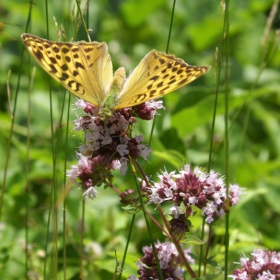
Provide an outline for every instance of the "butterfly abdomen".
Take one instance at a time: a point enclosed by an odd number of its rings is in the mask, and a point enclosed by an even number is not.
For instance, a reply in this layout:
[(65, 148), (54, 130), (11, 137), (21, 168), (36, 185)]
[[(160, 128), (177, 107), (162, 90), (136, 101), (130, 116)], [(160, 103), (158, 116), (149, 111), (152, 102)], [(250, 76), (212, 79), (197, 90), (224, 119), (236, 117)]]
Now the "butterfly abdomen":
[(119, 95), (124, 84), (125, 78), (125, 70), (123, 67), (119, 67), (121, 68), (118, 68), (114, 74), (114, 75), (110, 88), (109, 92), (105, 97), (103, 103), (102, 103), (99, 111), (99, 115), (100, 119), (104, 121), (112, 116), (112, 111), (113, 111), (116, 104), (117, 98)]

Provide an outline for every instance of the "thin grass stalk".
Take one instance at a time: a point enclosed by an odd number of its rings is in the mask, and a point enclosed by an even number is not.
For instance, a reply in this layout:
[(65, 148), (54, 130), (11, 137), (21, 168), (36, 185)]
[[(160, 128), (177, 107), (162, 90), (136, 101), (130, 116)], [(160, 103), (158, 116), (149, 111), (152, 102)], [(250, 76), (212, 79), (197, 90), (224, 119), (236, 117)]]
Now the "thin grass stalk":
[(80, 261), (79, 270), (79, 279), (83, 279), (83, 265), (84, 253), (83, 255), (84, 249), (84, 230), (85, 212), (85, 200), (83, 200), (82, 205), (82, 210), (81, 227), (80, 245), (79, 248)]
[[(56, 163), (55, 154), (55, 149), (54, 136), (55, 134), (53, 124), (53, 109), (52, 92), (51, 87), (49, 87), (49, 95), (50, 115), (50, 119), (51, 137), (52, 141), (51, 144), (52, 150), (53, 170), (52, 188), (53, 190), (53, 200), (54, 202), (57, 201), (55, 193), (55, 181), (56, 175), (55, 177), (56, 170), (56, 166), (55, 161)], [(45, 0), (45, 4), (46, 24), (46, 29), (47, 39), (49, 39), (49, 16), (48, 12), (49, 8), (48, 7), (48, 0)], [(48, 74), (47, 80), (48, 78), (48, 84), (50, 85), (51, 83), (51, 79), (49, 75)], [(49, 217), (48, 217), (50, 220), (51, 211), (49, 213)], [(51, 199), (50, 201), (50, 205), (52, 205)]]
[(28, 279), (28, 275), (29, 267), (28, 262), (29, 258), (28, 256), (29, 238), (29, 228), (28, 224), (29, 218), (29, 198), (30, 200), (29, 195), (30, 191), (29, 186), (29, 176), (30, 166), (29, 164), (30, 160), (29, 156), (30, 150), (30, 122), (31, 106), (30, 93), (32, 89), (35, 73), (35, 69), (34, 67), (32, 73), (31, 77), (30, 84), (28, 92), (28, 98), (27, 107), (28, 105), (27, 113), (28, 111), (27, 120), (27, 129), (26, 150), (26, 176), (25, 197), (25, 207), (26, 211), (25, 218), (25, 245), (26, 243), (25, 252), (25, 275), (26, 279)]
[[(173, 5), (171, 15), (169, 30), (167, 41), (166, 50), (166, 52), (167, 54), (169, 50), (169, 46), (171, 38), (172, 29), (174, 18), (175, 9), (176, 5), (176, 0), (173, 0)], [(148, 144), (149, 148), (151, 145), (152, 139), (155, 127), (156, 121), (156, 116), (155, 114), (153, 121), (151, 130), (149, 139)]]
[(229, 62), (229, 31), (230, 27), (229, 18), (229, 8), (230, 0), (225, 0), (225, 20), (224, 24), (225, 28), (225, 42), (224, 46), (223, 51), (225, 58), (225, 114), (224, 119), (225, 117), (225, 173), (226, 195), (226, 213), (225, 220), (225, 252), (224, 275), (224, 279), (226, 280), (228, 276), (229, 246), (229, 218), (230, 214), (229, 207), (229, 177), (230, 173), (229, 168), (230, 164), (229, 147), (229, 108), (229, 85), (230, 81), (229, 68), (230, 67)]
[(172, 27), (173, 25), (174, 20), (174, 16), (176, 4), (176, 0), (173, 0), (173, 4), (172, 9), (170, 23), (168, 36), (167, 40), (166, 51), (167, 54), (169, 51), (169, 46), (171, 38)]
[(82, 12), (80, 7), (79, 0), (76, 0), (76, 5), (78, 9), (78, 12), (80, 16), (80, 18), (82, 22), (84, 28), (86, 32), (88, 39), (89, 43), (91, 40), (91, 39), (89, 35), (87, 26), (84, 19)]
[(128, 233), (127, 240), (124, 252), (123, 258), (121, 264), (120, 271), (118, 279), (121, 280), (122, 274), (122, 272), (124, 268), (126, 257), (128, 250), (128, 248), (131, 238), (132, 231), (135, 223), (135, 214), (133, 214), (132, 217), (130, 224), (129, 230)]
[[(49, 87), (49, 95), (50, 117), (51, 139), (52, 156), (53, 168), (52, 174), (53, 173), (52, 181), (51, 194), (49, 202), (49, 205), (55, 204), (56, 199), (55, 190), (55, 153), (54, 135), (53, 120), (53, 116), (52, 103), (53, 105), (51, 87)], [(48, 243), (50, 231), (51, 219), (51, 215), (52, 211), (50, 210), (48, 213), (47, 229), (46, 236), (45, 251), (47, 256), (48, 256), (47, 251), (48, 253)], [(49, 11), (48, 4), (48, 0), (45, 0), (45, 4), (46, 24), (46, 29), (47, 39), (49, 39), (49, 20), (48, 9)], [(44, 263), (44, 279), (47, 279), (47, 260), (48, 258), (46, 256)], [(48, 83), (50, 86), (51, 82), (51, 79), (48, 75), (47, 80), (48, 78)], [(55, 231), (54, 226), (56, 229), (56, 227), (53, 220), (53, 231)], [(51, 262), (53, 265), (51, 265), (52, 269), (55, 264)], [(53, 261), (53, 257), (51, 260)], [(55, 273), (53, 273), (54, 277)]]
[[(70, 116), (69, 111), (70, 113), (71, 99), (71, 94), (69, 94), (68, 102), (68, 106), (67, 111), (66, 109), (67, 115), (65, 137), (65, 148), (64, 167), (64, 178), (63, 183), (64, 193), (66, 189), (66, 173), (67, 167), (68, 151), (68, 147), (69, 127), (69, 120)], [(67, 257), (66, 242), (66, 218), (67, 220), (66, 213), (66, 195), (63, 201), (63, 264), (64, 276), (64, 280), (66, 280)]]

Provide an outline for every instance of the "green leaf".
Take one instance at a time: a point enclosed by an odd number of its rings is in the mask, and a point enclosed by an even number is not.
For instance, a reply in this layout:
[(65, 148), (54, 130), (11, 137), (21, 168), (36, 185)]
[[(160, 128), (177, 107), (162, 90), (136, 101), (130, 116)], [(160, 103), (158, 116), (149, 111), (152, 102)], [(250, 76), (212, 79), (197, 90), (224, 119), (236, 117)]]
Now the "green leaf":
[(159, 158), (163, 159), (163, 160), (168, 162), (174, 166), (174, 167), (178, 169), (179, 168), (182, 166), (182, 163), (185, 159), (183, 155), (182, 155), (178, 152), (174, 150), (166, 150), (162, 152), (157, 150), (155, 150), (154, 152), (153, 150), (153, 155), (157, 156)]
[[(189, 134), (196, 128), (211, 121), (213, 117), (213, 111), (215, 99), (215, 94), (208, 96), (202, 100), (194, 106), (184, 109), (173, 115), (171, 121), (173, 127), (177, 128), (179, 135), (183, 137)], [(229, 108), (230, 112), (236, 109), (241, 107), (244, 103), (259, 97), (265, 95), (271, 94), (276, 92), (280, 92), (280, 86), (272, 85), (270, 86), (257, 89), (250, 93), (247, 91), (240, 90), (236, 90), (231, 92), (229, 98)], [(225, 110), (224, 105), (224, 94), (220, 92), (217, 105), (217, 115), (224, 114)]]

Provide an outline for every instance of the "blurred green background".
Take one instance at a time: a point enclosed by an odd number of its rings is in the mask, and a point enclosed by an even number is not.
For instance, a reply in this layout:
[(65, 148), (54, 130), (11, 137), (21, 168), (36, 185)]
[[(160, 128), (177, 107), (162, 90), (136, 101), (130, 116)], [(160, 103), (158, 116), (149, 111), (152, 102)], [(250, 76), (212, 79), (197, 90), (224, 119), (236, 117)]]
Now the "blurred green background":
[[(188, 163), (206, 168), (208, 167), (212, 123), (216, 90), (219, 90), (216, 120), (213, 138), (213, 153), (211, 168), (225, 176), (225, 93), (225, 87), (229, 86), (229, 154), (230, 168), (229, 181), (247, 189), (240, 203), (230, 210), (230, 265), (237, 260), (241, 252), (249, 253), (255, 248), (266, 248), (280, 251), (280, 221), (280, 77), (279, 73), (280, 55), (277, 30), (280, 26), (280, 12), (276, 11), (275, 17), (271, 17), (273, 0), (232, 1), (228, 7), (230, 28), (229, 34), (224, 34), (224, 11), (219, 1), (202, 0), (198, 1), (177, 0), (168, 53), (174, 54), (192, 65), (211, 65), (212, 69), (207, 74), (191, 84), (163, 98), (166, 109), (157, 118), (152, 144), (153, 152), (146, 167), (147, 175), (156, 180), (157, 173), (166, 168), (170, 172)], [(69, 41), (77, 29), (75, 1), (47, 1), (48, 16), (45, 2), (38, 1), (32, 5), (29, 24), (26, 30), (30, 9), (30, 2), (12, 0), (0, 4), (0, 125), (1, 183), (4, 175), (6, 155), (8, 155), (7, 178), (5, 188), (2, 183), (2, 196), (3, 200), (0, 229), (0, 279), (25, 279), (25, 250), (28, 249), (29, 279), (42, 279), (45, 258), (48, 254), (46, 270), (62, 280), (62, 234), (66, 233), (67, 263), (67, 279), (78, 279), (82, 204), (81, 192), (76, 189), (71, 190), (65, 199), (66, 227), (62, 227), (62, 204), (59, 208), (57, 226), (52, 223), (55, 217), (53, 210), (53, 198), (61, 195), (64, 184), (64, 165), (66, 157), (66, 169), (77, 162), (75, 150), (83, 141), (83, 134), (72, 131), (74, 119), (79, 112), (72, 110), (75, 97), (71, 97), (68, 151), (65, 150), (68, 93), (45, 73), (27, 53), (20, 39), (21, 33), (28, 32), (46, 39), (49, 30), (49, 39), (54, 41), (58, 38), (53, 16), (59, 27), (63, 26)], [(172, 11), (173, 1), (149, 0), (102, 0), (89, 2), (87, 23), (92, 41), (107, 41), (115, 70), (120, 66), (124, 66), (128, 74), (151, 49), (166, 51)], [(111, 279), (115, 266), (114, 249), (120, 260), (124, 249), (131, 217), (121, 208), (118, 197), (112, 190), (99, 188), (97, 199), (86, 202), (84, 244), (84, 279)], [(137, 270), (135, 264), (141, 252), (141, 247), (150, 244), (143, 218), (139, 212), (136, 219), (123, 279)], [(211, 254), (223, 266), (224, 238), (224, 221), (219, 221), (213, 228)], [(134, 187), (133, 179), (129, 171), (125, 178), (117, 173), (113, 184), (121, 190)], [(152, 122), (139, 122), (134, 127), (134, 134), (143, 134), (148, 143)], [(220, 56), (224, 37), (228, 37), (228, 52), (223, 58), (220, 69), (216, 57)], [(199, 213), (193, 220), (192, 234), (199, 236), (201, 219)], [(14, 124), (11, 145), (8, 151), (9, 136), (11, 131), (11, 119), (9, 99), (14, 117)], [(85, 31), (81, 26), (74, 41), (87, 39)], [(58, 261), (50, 254), (55, 248), (53, 240), (57, 241)], [(50, 117), (49, 88), (52, 88), (52, 124)], [(155, 238), (164, 241), (164, 235), (154, 227)], [(229, 80), (224, 74), (227, 60), (229, 64)], [(34, 65), (36, 69), (30, 90), (30, 77)], [(52, 261), (58, 264), (58, 271), (54, 273)], [(151, 207), (151, 212), (159, 219), (157, 212)], [(8, 99), (7, 80), (11, 95)], [(55, 136), (51, 134), (51, 124), (54, 128)], [(51, 224), (47, 224), (51, 210)], [(25, 240), (28, 231), (28, 247)], [(55, 156), (56, 165), (52, 164)]]

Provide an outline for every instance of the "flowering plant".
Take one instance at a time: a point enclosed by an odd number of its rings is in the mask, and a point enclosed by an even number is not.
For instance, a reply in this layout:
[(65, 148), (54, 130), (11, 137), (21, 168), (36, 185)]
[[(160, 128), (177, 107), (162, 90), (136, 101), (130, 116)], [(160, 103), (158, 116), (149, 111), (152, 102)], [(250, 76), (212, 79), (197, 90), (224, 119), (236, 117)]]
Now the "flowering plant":
[[(67, 174), (68, 178), (83, 192), (83, 196), (93, 199), (97, 194), (97, 187), (104, 186), (113, 188), (120, 196), (122, 204), (129, 205), (145, 213), (159, 226), (170, 241), (163, 243), (157, 242), (155, 245), (143, 248), (144, 256), (137, 262), (139, 279), (156, 279), (161, 276), (165, 279), (181, 279), (185, 271), (184, 266), (192, 276), (197, 277), (190, 265), (195, 260), (189, 255), (191, 248), (185, 250), (180, 242), (189, 233), (192, 226), (191, 218), (199, 208), (207, 223), (212, 224), (225, 214), (227, 206), (235, 206), (239, 200), (243, 190), (236, 184), (230, 185), (228, 189), (228, 203), (227, 199), (227, 189), (223, 177), (212, 170), (208, 173), (197, 167), (192, 170), (188, 163), (178, 172), (173, 171), (169, 173), (165, 170), (158, 175), (159, 181), (155, 182), (150, 181), (138, 162), (140, 156), (146, 161), (152, 150), (143, 143), (145, 138), (141, 135), (132, 136), (132, 125), (137, 122), (137, 118), (148, 120), (153, 119), (158, 109), (164, 108), (161, 101), (150, 101), (132, 108), (127, 108), (117, 111), (106, 121), (101, 120), (98, 114), (98, 108), (79, 99), (76, 103), (78, 108), (83, 109), (84, 115), (75, 121), (75, 130), (85, 132), (85, 142), (80, 147), (77, 153), (78, 159), (77, 165), (72, 165)], [(131, 189), (121, 192), (113, 185), (112, 170), (119, 170), (122, 175), (126, 174), (128, 163), (134, 163), (142, 175), (137, 197), (133, 196), (135, 190)], [(164, 226), (160, 225), (145, 208), (142, 197), (146, 197), (146, 201), (150, 204), (154, 204), (161, 214)], [(167, 218), (161, 207), (161, 203), (170, 205), (169, 209), (170, 213)], [(132, 274), (129, 279), (137, 279)]]
[(259, 249), (255, 249), (251, 254), (253, 258), (251, 260), (244, 255), (244, 256), (240, 258), (240, 262), (241, 268), (234, 270), (233, 275), (228, 276), (236, 280), (251, 280), (255, 279), (262, 280), (273, 280), (280, 279), (280, 253), (278, 252), (266, 250), (266, 251)]

